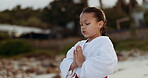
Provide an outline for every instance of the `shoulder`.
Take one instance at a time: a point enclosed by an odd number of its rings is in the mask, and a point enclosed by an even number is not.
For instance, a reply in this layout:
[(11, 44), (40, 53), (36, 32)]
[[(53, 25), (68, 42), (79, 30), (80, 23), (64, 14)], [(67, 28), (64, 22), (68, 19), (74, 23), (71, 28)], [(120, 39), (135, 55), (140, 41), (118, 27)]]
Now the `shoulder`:
[(113, 46), (111, 39), (107, 36), (100, 36), (98, 39), (99, 42), (100, 40), (101, 44), (106, 45), (112, 45)]
[(98, 39), (103, 40), (110, 40), (108, 36), (99, 36)]

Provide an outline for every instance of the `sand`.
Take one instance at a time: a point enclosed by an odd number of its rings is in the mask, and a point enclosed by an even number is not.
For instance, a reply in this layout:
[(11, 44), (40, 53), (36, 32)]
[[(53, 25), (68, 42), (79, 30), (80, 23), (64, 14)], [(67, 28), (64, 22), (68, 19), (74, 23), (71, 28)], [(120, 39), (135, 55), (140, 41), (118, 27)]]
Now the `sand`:
[(117, 68), (115, 72), (116, 73), (114, 73), (108, 77), (111, 78), (148, 78), (148, 55), (143, 56), (131, 57), (128, 59), (123, 61), (119, 61)]
[[(107, 76), (110, 78), (148, 78), (148, 55), (138, 55), (130, 56), (130, 58), (127, 54), (126, 57), (128, 59), (123, 60), (118, 62), (118, 65), (115, 72), (111, 75)], [(54, 78), (52, 77), (56, 75), (54, 74), (49, 74), (45, 75), (41, 75), (36, 77), (37, 78)]]

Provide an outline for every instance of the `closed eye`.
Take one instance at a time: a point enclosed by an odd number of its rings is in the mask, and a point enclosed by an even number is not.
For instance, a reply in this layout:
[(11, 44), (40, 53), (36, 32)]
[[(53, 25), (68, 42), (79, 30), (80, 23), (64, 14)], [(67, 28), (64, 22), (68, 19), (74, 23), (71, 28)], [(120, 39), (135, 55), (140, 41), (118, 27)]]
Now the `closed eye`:
[(91, 23), (87, 20), (84, 21), (85, 25), (89, 25)]
[(91, 23), (86, 23), (84, 24), (89, 25)]

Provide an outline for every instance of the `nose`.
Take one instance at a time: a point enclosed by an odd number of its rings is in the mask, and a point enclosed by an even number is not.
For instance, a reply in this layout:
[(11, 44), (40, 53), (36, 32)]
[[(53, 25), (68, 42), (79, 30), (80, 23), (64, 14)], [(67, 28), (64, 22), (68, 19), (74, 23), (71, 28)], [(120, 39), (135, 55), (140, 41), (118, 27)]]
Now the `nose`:
[(84, 25), (80, 27), (82, 28), (80, 29), (85, 29), (87, 27)]
[(82, 25), (81, 30), (85, 30), (85, 27), (83, 26)]

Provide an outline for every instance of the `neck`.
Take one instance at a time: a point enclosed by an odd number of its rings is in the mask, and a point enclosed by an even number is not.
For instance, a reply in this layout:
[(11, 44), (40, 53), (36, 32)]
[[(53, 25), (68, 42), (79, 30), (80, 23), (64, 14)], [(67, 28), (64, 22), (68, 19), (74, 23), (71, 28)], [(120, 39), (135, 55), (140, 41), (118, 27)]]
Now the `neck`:
[(87, 42), (89, 42), (96, 38), (97, 37), (101, 36), (101, 34), (97, 34), (93, 36), (89, 38), (88, 38)]

